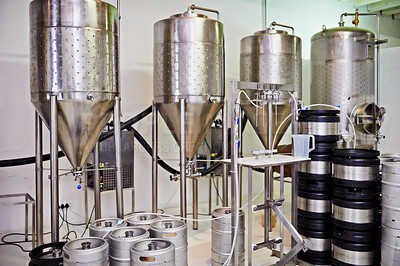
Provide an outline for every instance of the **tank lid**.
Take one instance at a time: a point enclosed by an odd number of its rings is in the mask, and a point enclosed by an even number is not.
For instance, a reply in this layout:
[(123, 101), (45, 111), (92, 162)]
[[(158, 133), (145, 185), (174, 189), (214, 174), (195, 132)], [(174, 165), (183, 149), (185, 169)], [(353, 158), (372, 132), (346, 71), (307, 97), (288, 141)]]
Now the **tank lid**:
[(256, 35), (257, 34), (288, 34), (288, 32), (283, 30), (277, 30), (273, 28), (267, 28), (267, 29), (255, 32), (254, 34)]
[(374, 33), (368, 30), (356, 27), (334, 27), (336, 28), (325, 29), (322, 31), (317, 33), (312, 36), (311, 41), (313, 41), (322, 38), (337, 36), (347, 36), (352, 37), (363, 36), (367, 36), (370, 38), (375, 38), (375, 37)]
[(176, 14), (169, 17), (172, 18), (180, 18), (187, 17), (196, 18), (194, 17), (201, 18), (207, 18), (209, 17), (203, 14), (201, 14), (190, 12), (183, 12), (185, 13)]

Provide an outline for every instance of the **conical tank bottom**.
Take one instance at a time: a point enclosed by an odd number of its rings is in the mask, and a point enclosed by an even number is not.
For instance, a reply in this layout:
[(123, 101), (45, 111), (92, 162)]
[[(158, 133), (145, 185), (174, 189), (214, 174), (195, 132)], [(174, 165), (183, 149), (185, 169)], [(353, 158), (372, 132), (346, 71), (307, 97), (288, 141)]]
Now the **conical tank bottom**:
[[(82, 169), (88, 157), (107, 122), (110, 118), (113, 110), (114, 101), (109, 100), (101, 101), (97, 101), (62, 100), (57, 101), (58, 107), (58, 135), (59, 145), (69, 160), (73, 168), (78, 169)], [(48, 128), (50, 124), (50, 101), (44, 102), (33, 102), (33, 104)]]
[[(262, 108), (257, 108), (253, 105), (244, 97), (241, 100), (241, 106), (245, 114), (252, 125), (261, 141), (266, 149), (269, 149), (268, 134), (268, 105), (264, 104)], [(280, 103), (272, 106), (272, 141), (274, 137), (279, 126), (287, 116), (291, 114), (291, 105), (289, 104)], [(280, 129), (276, 137), (275, 144), (273, 148), (276, 148), (279, 142), (282, 138), (287, 129), (291, 122), (291, 119), (287, 119)], [(249, 90), (245, 92), (251, 97), (252, 92)]]
[[(224, 103), (211, 103), (207, 102), (195, 103), (189, 102), (186, 103), (185, 116), (185, 131), (186, 145), (185, 150), (187, 158), (192, 159), (196, 153), (200, 145), (207, 133), (218, 112)], [(157, 106), (163, 118), (179, 146), (180, 140), (180, 107), (179, 103), (174, 102), (172, 103), (158, 103)]]

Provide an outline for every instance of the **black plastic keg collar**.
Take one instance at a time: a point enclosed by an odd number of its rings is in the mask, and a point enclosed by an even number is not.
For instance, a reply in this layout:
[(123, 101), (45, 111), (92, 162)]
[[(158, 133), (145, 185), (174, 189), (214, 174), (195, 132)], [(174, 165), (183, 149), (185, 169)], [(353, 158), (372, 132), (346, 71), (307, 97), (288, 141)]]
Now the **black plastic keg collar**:
[(362, 209), (366, 210), (370, 209), (379, 208), (380, 204), (380, 203), (379, 199), (377, 199), (369, 201), (351, 201), (339, 199), (335, 197), (332, 197), (332, 204), (341, 207), (353, 209)]
[(298, 172), (298, 177), (301, 178), (309, 180), (327, 181), (331, 180), (331, 174), (314, 174), (310, 173)]
[(309, 192), (301, 190), (298, 190), (298, 196), (303, 198), (315, 200), (330, 200), (331, 197), (329, 192)]
[(351, 159), (355, 158), (354, 159), (358, 158), (362, 159), (369, 158), (377, 159), (380, 154), (380, 152), (376, 150), (362, 149), (337, 149), (333, 151), (333, 156), (337, 157), (341, 157)]
[(340, 226), (333, 226), (332, 236), (340, 240), (356, 243), (366, 243), (380, 241), (380, 237), (379, 230), (376, 229), (363, 231), (359, 230), (351, 230), (339, 227)]
[(330, 239), (331, 235), (331, 231), (329, 230), (325, 231), (321, 231), (311, 230), (304, 228), (300, 226), (298, 226), (297, 230), (299, 234), (300, 234), (306, 237), (322, 239)]
[(332, 245), (335, 245), (343, 249), (353, 251), (366, 251), (366, 252), (370, 251), (374, 251), (380, 248), (380, 242), (378, 241), (367, 243), (355, 243), (343, 241), (339, 239), (333, 237), (332, 240)]
[(58, 266), (63, 261), (63, 257), (62, 256), (53, 258), (47, 255), (52, 254), (52, 250), (57, 249), (62, 250), (64, 245), (68, 242), (53, 242), (55, 243), (50, 243), (42, 245), (39, 246), (35, 248), (30, 252), (29, 251), (29, 256), (31, 259), (30, 263), (34, 266), (42, 265), (53, 266)]

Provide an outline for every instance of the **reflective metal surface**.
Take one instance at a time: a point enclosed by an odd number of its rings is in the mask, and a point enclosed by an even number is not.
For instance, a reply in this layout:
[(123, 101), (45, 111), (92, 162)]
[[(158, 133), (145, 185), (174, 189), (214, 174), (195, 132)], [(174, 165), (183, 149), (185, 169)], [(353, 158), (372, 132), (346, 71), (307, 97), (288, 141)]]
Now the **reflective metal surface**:
[(131, 261), (131, 265), (156, 265), (175, 266), (175, 250), (174, 244), (167, 240), (161, 239), (149, 239), (145, 240), (139, 240), (133, 244), (130, 250)]
[[(360, 104), (374, 102), (375, 65), (374, 60), (375, 56), (374, 47), (375, 36), (372, 32), (360, 28), (341, 27), (337, 28), (326, 29), (314, 35), (311, 40), (311, 104), (327, 104), (335, 106), (340, 106), (341, 110), (340, 115), (340, 133), (345, 132), (353, 133), (346, 115), (355, 119), (353, 109)], [(367, 147), (372, 146), (374, 139), (373, 135), (366, 134), (357, 129), (357, 145)]]
[(89, 224), (89, 235), (92, 237), (96, 237), (103, 238), (107, 240), (108, 240), (111, 232), (112, 231), (117, 228), (126, 226), (128, 225), (126, 221), (123, 221), (119, 223), (119, 218), (107, 218), (103, 219), (97, 220)]
[(145, 239), (149, 238), (149, 232), (145, 229), (141, 228), (129, 227), (122, 228), (116, 229), (110, 233), (109, 238), (109, 250), (110, 266), (130, 266), (130, 249), (133, 243), (139, 240)]
[(338, 220), (347, 222), (352, 223), (360, 224), (373, 223), (377, 222), (379, 215), (379, 208), (363, 209), (359, 209), (347, 208), (339, 206), (336, 205), (332, 203), (332, 217)]
[(186, 103), (185, 113), (186, 157), (193, 158), (201, 142), (205, 136), (218, 111), (222, 108), (224, 95), (223, 81), (224, 77), (223, 68), (223, 26), (220, 22), (199, 14), (189, 12), (185, 12), (157, 22), (154, 26), (154, 100), (169, 129), (178, 143), (180, 139), (180, 125), (178, 117), (180, 116), (179, 99), (184, 98)]
[(298, 169), (299, 172), (315, 174), (330, 174), (331, 172), (331, 162), (329, 161), (307, 161), (309, 162), (304, 162), (299, 164)]
[(161, 221), (157, 221), (152, 223), (149, 229), (151, 239), (152, 238), (162, 238), (168, 240), (175, 245), (175, 264), (178, 266), (188, 266), (188, 255), (187, 250), (188, 246), (187, 235), (187, 228), (186, 224), (182, 221), (178, 220), (163, 220)]
[[(231, 250), (232, 244), (232, 240), (231, 229), (232, 231), (231, 220), (232, 216), (230, 210), (232, 209), (229, 207), (212, 210), (212, 218), (221, 217), (223, 218), (213, 220), (211, 226), (212, 232), (211, 239), (212, 265), (222, 265), (226, 261), (229, 256)], [(244, 247), (245, 243), (244, 236), (245, 238), (244, 213), (241, 209), (239, 212), (238, 233), (238, 237), (237, 241), (238, 245), (238, 261), (239, 265), (244, 264), (245, 256), (245, 249)]]
[(325, 239), (321, 238), (314, 238), (306, 236), (302, 236), (302, 237), (307, 239), (311, 242), (312, 246), (308, 249), (314, 251), (329, 251), (331, 248), (331, 239), (329, 238)]
[(370, 181), (379, 179), (379, 165), (367, 166), (353, 166), (343, 165), (332, 163), (333, 167), (333, 177), (340, 179), (355, 181)]
[(111, 5), (101, 1), (90, 0), (86, 1), (78, 1), (68, 0), (62, 1), (35, 0), (30, 3), (30, 61), (31, 101), (47, 126), (50, 127), (50, 109), (49, 96), (57, 96), (59, 144), (74, 168), (80, 170), (85, 162), (103, 128), (111, 115), (114, 102), (114, 96), (119, 93), (118, 82), (118, 21), (117, 10)]
[(162, 218), (158, 215), (149, 213), (138, 213), (134, 214), (129, 218), (125, 221), (127, 222), (129, 226), (141, 227), (142, 228), (148, 229), (152, 223), (161, 219)]
[(348, 264), (361, 266), (366, 265), (374, 265), (374, 263), (379, 253), (378, 250), (372, 251), (354, 251), (343, 249), (335, 245), (332, 245), (332, 257), (340, 261)]
[(324, 136), (329, 135), (338, 135), (339, 133), (339, 123), (337, 123), (331, 122), (333, 123), (325, 122), (304, 122), (300, 121), (298, 122), (299, 130), (299, 134), (307, 134)]
[(387, 227), (383, 225), (382, 224), (381, 247), (381, 265), (386, 265), (390, 266), (399, 265), (400, 263), (400, 230)]
[(94, 237), (86, 237), (84, 238), (76, 239), (71, 241), (64, 245), (63, 250), (63, 265), (68, 266), (78, 266), (82, 265), (89, 266), (109, 266), (108, 256), (109, 254), (108, 249), (109, 247), (108, 242), (100, 238)]
[(399, 229), (400, 231), (400, 208), (394, 208), (390, 206), (385, 206), (387, 205), (382, 204), (382, 221), (381, 219), (382, 224), (395, 229)]
[(331, 207), (330, 200), (319, 200), (309, 199), (298, 196), (298, 209), (309, 212), (320, 213), (327, 213), (331, 212)]
[[(302, 70), (301, 59), (301, 39), (296, 36), (287, 34), (288, 32), (271, 29), (256, 32), (255, 34), (241, 39), (240, 72), (240, 80), (253, 82), (266, 83), (271, 85), (271, 89), (275, 89), (276, 94), (275, 97), (279, 96), (281, 101), (273, 104), (272, 113), (271, 118), (268, 114), (269, 110), (265, 104), (258, 100), (266, 99), (267, 96), (263, 90), (244, 90), (251, 99), (255, 99), (257, 104), (262, 105), (261, 109), (255, 107), (242, 95), (241, 105), (246, 115), (266, 149), (269, 149), (270, 144), (268, 140), (268, 125), (273, 125), (272, 131), (274, 135), (278, 127), (282, 122), (291, 112), (288, 95), (278, 92), (283, 91), (297, 92), (299, 99), (301, 99), (302, 88), (301, 77)], [(290, 123), (289, 118), (282, 126), (276, 137), (276, 147), (281, 139)], [(269, 121), (272, 117), (274, 121)]]

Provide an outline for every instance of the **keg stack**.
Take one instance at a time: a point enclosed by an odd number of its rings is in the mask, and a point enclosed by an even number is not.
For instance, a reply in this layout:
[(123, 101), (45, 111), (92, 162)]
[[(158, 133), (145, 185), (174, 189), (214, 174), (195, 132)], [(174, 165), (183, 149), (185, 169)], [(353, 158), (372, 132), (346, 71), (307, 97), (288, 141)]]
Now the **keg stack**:
[(340, 120), (339, 114), (339, 110), (301, 110), (299, 117), (299, 134), (315, 135), (315, 148), (309, 155), (311, 161), (300, 164), (298, 170), (298, 232), (310, 241), (313, 246), (306, 252), (299, 252), (298, 257), (299, 261), (306, 264), (317, 265), (331, 265), (331, 198), (330, 194), (331, 172), (331, 156), (332, 150), (337, 148), (337, 142), (339, 139), (338, 129)]
[(381, 265), (383, 266), (400, 265), (400, 162), (389, 162), (383, 164), (382, 171), (382, 220), (381, 227), (382, 225), (381, 244)]
[(379, 265), (380, 258), (379, 251), (380, 247), (379, 243), (380, 215), (379, 217), (380, 205), (380, 185), (379, 166), (380, 162), (378, 158), (380, 151), (361, 149), (338, 149), (333, 151), (332, 162), (332, 218), (333, 222), (332, 243), (332, 265), (344, 266), (359, 265)]

